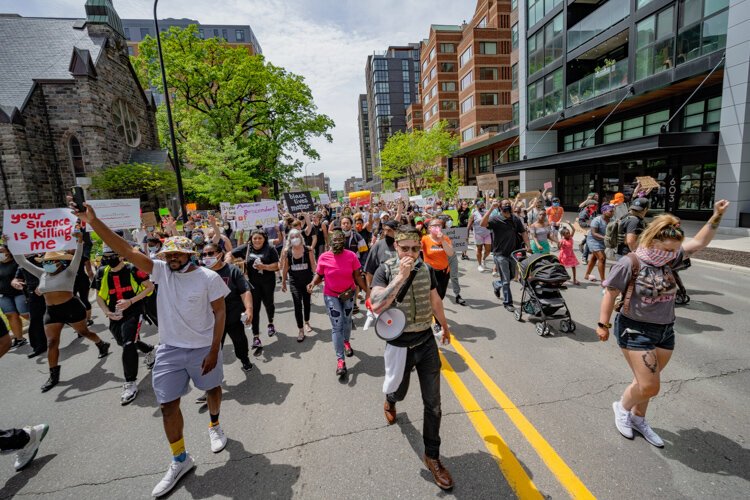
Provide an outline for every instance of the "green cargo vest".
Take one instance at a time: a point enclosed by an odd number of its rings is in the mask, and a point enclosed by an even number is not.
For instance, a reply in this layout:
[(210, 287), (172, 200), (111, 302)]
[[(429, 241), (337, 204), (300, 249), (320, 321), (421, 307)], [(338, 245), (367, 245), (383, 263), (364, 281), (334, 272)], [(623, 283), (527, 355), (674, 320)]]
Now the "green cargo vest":
[[(406, 326), (403, 332), (420, 332), (431, 328), (432, 320), (432, 309), (430, 304), (431, 282), (430, 274), (428, 266), (424, 262), (418, 271), (410, 288), (401, 304), (396, 304), (394, 300), (393, 306), (404, 313), (406, 317)], [(385, 261), (389, 283), (399, 272), (399, 257), (395, 257)]]

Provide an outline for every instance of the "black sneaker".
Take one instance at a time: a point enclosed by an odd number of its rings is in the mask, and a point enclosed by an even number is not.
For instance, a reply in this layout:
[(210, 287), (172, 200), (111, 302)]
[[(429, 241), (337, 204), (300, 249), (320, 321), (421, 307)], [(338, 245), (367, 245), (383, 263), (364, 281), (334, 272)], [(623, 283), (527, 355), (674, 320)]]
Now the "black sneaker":
[(20, 338), (22, 339), (13, 339), (12, 348), (15, 348), (23, 346), (29, 343), (28, 342), (25, 338)]
[(207, 404), (207, 396), (205, 392), (202, 395), (197, 398), (196, 398), (195, 402), (196, 404), (200, 404), (202, 405)]
[(98, 347), (99, 353), (98, 358), (102, 358), (106, 357), (109, 353), (110, 343), (103, 341), (102, 341), (98, 344), (96, 344), (97, 349)]
[(459, 305), (464, 306), (466, 305), (466, 301), (460, 295), (456, 295), (455, 300), (455, 302)]
[(245, 360), (241, 360), (242, 368), (243, 371), (248, 372), (252, 370), (253, 366), (249, 359), (243, 359)]

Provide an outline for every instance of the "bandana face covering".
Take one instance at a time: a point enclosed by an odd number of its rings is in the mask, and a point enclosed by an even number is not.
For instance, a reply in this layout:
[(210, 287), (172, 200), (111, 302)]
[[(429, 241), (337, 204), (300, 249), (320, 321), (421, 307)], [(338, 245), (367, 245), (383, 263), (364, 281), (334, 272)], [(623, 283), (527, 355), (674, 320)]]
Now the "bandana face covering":
[(343, 252), (345, 239), (343, 233), (339, 233), (333, 234), (331, 238), (331, 251), (335, 254), (339, 254)]
[(655, 267), (662, 267), (675, 259), (677, 252), (674, 251), (660, 250), (653, 248), (647, 248), (639, 247), (636, 251), (637, 256), (646, 263)]

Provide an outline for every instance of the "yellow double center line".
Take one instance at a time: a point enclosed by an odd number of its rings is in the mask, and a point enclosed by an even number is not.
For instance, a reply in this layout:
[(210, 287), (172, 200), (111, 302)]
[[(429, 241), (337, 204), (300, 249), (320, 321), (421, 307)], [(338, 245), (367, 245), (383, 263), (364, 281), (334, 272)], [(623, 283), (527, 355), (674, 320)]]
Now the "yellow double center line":
[[(594, 496), (564, 461), (501, 389), (497, 385), (455, 337), (451, 335), (451, 344), (459, 355), (534, 449), (553, 474), (573, 498), (594, 499)], [(468, 415), (478, 434), (482, 437), (489, 452), (493, 455), (506, 479), (519, 498), (539, 499), (543, 497), (538, 489), (494, 426), (441, 352), (442, 373)]]

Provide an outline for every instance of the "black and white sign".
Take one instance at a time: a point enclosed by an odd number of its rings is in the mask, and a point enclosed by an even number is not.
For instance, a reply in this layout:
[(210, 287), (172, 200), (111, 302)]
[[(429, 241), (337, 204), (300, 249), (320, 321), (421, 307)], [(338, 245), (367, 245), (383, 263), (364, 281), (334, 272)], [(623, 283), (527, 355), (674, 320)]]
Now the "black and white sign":
[(310, 192), (306, 191), (304, 192), (298, 192), (284, 193), (284, 196), (288, 210), (291, 214), (295, 214), (305, 212), (311, 212), (315, 210), (314, 202)]

